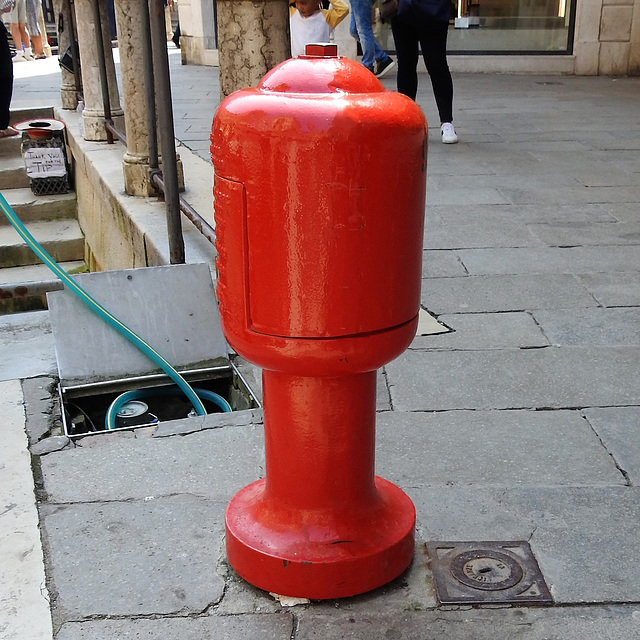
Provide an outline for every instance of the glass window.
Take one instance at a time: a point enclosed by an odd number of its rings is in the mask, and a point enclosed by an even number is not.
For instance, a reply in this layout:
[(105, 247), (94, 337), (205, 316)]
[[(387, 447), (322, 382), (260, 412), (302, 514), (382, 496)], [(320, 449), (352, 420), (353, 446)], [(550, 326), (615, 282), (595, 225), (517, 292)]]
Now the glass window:
[[(453, 0), (452, 5), (452, 14), (448, 38), (448, 53), (475, 54), (572, 53), (575, 6), (575, 0)], [(376, 34), (382, 47), (388, 50), (395, 49), (389, 25), (380, 25)]]

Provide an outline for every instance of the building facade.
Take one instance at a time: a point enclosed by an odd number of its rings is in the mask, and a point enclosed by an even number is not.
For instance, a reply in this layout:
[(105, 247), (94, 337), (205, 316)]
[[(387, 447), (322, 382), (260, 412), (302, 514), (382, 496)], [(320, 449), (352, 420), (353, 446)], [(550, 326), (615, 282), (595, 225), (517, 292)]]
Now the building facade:
[[(453, 0), (448, 43), (450, 68), (459, 72), (493, 72), (621, 76), (640, 75), (640, 0)], [(177, 0), (182, 37), (183, 63), (217, 65), (217, 20), (215, 0)], [(341, 55), (355, 58), (357, 54), (355, 42), (348, 35), (348, 19), (337, 27), (335, 37)], [(388, 25), (376, 24), (377, 36), (384, 48), (393, 52), (394, 46)]]

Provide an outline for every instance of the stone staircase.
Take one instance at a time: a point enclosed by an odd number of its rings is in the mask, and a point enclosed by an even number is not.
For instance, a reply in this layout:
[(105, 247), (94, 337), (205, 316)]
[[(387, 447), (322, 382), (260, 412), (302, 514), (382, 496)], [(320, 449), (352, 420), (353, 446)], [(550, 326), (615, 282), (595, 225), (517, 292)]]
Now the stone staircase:
[[(35, 196), (30, 188), (20, 149), (21, 141), (20, 135), (14, 137), (0, 139), (0, 191), (30, 233), (52, 258), (67, 272), (85, 271), (84, 254), (84, 237), (77, 221), (77, 203), (75, 193)], [(4, 314), (46, 309), (46, 292), (62, 288), (62, 284), (56, 277), (36, 256), (31, 249), (11, 225), (2, 212), (0, 212), (0, 314)], [(18, 112), (12, 114), (12, 122), (18, 122), (35, 116), (29, 113)], [(44, 114), (37, 114), (41, 117), (52, 117)]]

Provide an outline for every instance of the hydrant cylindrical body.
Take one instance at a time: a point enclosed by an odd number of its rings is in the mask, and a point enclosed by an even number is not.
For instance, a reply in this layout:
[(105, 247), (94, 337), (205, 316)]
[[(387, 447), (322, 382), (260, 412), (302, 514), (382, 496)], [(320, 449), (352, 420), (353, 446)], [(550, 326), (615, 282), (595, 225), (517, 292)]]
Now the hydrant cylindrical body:
[(402, 353), (414, 336), (419, 308), (426, 167), (426, 121), (414, 101), (388, 90), (360, 64), (338, 57), (302, 57), (284, 62), (266, 75), (257, 88), (238, 91), (222, 102), (214, 119), (212, 134), (218, 279), (217, 287), (223, 330), (231, 346), (243, 357), (263, 367), (266, 476), (238, 493), (227, 508), (227, 551), (231, 565), (252, 584), (285, 595), (326, 598), (346, 596), (372, 589), (396, 577), (412, 561), (415, 514), (411, 501), (398, 488), (374, 475), (376, 369)]

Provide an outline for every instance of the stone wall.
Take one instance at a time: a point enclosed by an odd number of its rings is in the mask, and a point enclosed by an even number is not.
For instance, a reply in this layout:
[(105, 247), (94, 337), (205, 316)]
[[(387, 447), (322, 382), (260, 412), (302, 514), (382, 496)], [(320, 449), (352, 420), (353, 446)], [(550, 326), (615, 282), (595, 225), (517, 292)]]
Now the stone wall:
[(640, 0), (578, 0), (574, 51), (575, 57), (575, 74), (580, 75), (596, 75), (619, 76), (640, 74)]

